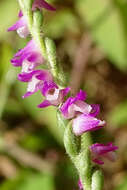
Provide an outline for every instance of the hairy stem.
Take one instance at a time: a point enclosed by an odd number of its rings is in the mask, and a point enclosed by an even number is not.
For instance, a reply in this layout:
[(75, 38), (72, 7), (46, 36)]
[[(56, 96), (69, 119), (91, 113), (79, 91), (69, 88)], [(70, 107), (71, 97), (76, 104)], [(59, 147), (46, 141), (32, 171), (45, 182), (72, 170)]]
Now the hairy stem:
[(44, 36), (43, 32), (42, 34), (43, 22), (43, 15), (41, 11), (39, 10), (32, 12), (32, 6), (33, 0), (19, 0), (20, 5), (24, 15), (24, 17), (25, 15), (28, 22), (28, 24), (29, 30), (33, 38), (36, 42), (41, 50), (43, 56), (47, 62), (55, 81), (59, 84), (60, 87), (64, 87), (66, 83), (66, 78), (62, 70), (61, 65), (58, 60), (56, 52), (56, 47), (54, 41)]
[[(98, 171), (92, 175), (92, 168), (90, 154), (89, 146), (91, 145), (91, 137), (90, 133), (86, 133), (81, 136), (81, 140), (80, 138), (75, 136), (72, 130), (72, 123), (67, 124), (63, 119), (62, 124), (62, 125), (67, 127), (64, 127), (64, 143), (66, 151), (70, 157), (75, 166), (76, 167), (83, 185), (83, 189), (86, 190), (101, 190), (102, 184), (102, 180), (100, 173)], [(66, 79), (65, 75), (62, 70), (61, 65), (57, 57), (56, 48), (55, 43), (50, 39), (46, 37), (46, 39), (44, 36), (42, 32), (43, 22), (43, 15), (41, 11), (39, 10), (32, 12), (32, 4), (34, 0), (19, 0), (19, 3), (24, 15), (26, 18), (28, 22), (28, 27), (33, 39), (35, 40), (41, 50), (43, 56), (48, 63), (48, 65), (53, 76), (55, 81), (56, 81), (60, 88), (62, 87), (62, 88), (66, 86)], [(92, 182), (92, 187), (91, 185)]]

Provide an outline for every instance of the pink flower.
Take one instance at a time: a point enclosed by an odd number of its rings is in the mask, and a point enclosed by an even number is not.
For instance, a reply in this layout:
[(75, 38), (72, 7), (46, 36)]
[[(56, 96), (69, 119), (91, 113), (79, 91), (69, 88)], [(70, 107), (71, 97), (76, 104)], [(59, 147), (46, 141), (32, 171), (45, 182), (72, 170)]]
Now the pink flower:
[(86, 113), (82, 114), (78, 116), (74, 119), (73, 118), (73, 123), (72, 125), (74, 134), (77, 136), (78, 136), (84, 133), (89, 131), (93, 131), (97, 130), (101, 128), (105, 125), (105, 121), (102, 121), (88, 114), (84, 114)]
[(25, 73), (33, 71), (34, 68), (39, 65), (43, 63), (44, 61), (43, 56), (42, 58), (41, 52), (34, 40), (31, 40), (24, 48), (20, 50), (16, 53), (11, 61), (11, 63), (15, 66), (22, 66), (22, 72)]
[(106, 145), (98, 143), (95, 143), (97, 144), (92, 144), (94, 145), (90, 146), (91, 154), (92, 152), (93, 162), (95, 162), (97, 164), (104, 164), (104, 162), (100, 159), (106, 158), (111, 161), (115, 161), (116, 157), (115, 153), (114, 151), (118, 149), (118, 147), (113, 145), (112, 143), (109, 143)]
[(56, 9), (51, 5), (44, 0), (34, 0), (33, 7), (32, 5), (32, 9), (34, 12), (37, 8), (40, 9), (44, 8), (51, 11), (55, 11)]
[(27, 24), (27, 20), (25, 16), (24, 17), (22, 13), (20, 10), (18, 17), (19, 15), (19, 20), (13, 25), (9, 28), (8, 27), (8, 31), (15, 31), (15, 29), (21, 38), (26, 38), (28, 36), (29, 32), (28, 25)]
[(79, 93), (77, 93), (76, 97), (69, 97), (61, 107), (60, 110), (63, 115), (66, 119), (70, 119), (76, 116), (80, 113), (90, 113), (90, 112), (92, 109), (92, 107), (83, 101), (86, 99), (86, 93), (83, 91), (81, 89)]
[(84, 189), (83, 188), (83, 186), (81, 180), (79, 178), (78, 185), (80, 190)]
[(64, 98), (68, 93), (70, 90), (70, 88), (68, 87), (64, 89), (59, 89), (57, 85), (52, 81), (45, 81), (42, 89), (41, 90), (41, 91), (43, 95), (43, 97), (44, 95), (46, 99), (39, 105), (38, 106), (39, 108), (43, 108), (51, 105), (57, 106), (63, 102)]
[(23, 14), (21, 10), (20, 10), (18, 14), (18, 16), (19, 18), (23, 16)]
[(29, 73), (22, 73), (18, 75), (18, 79), (23, 82), (28, 82), (27, 92), (26, 93), (23, 97), (24, 98), (25, 98), (33, 94), (39, 90), (43, 87), (44, 81), (48, 80), (46, 81), (52, 80), (52, 77), (50, 73), (48, 72), (50, 71), (42, 70), (35, 70)]

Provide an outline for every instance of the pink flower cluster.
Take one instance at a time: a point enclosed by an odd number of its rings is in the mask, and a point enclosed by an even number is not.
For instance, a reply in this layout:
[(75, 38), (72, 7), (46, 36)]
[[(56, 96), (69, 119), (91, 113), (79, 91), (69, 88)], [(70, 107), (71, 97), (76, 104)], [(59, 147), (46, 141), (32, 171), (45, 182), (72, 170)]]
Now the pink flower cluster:
[[(45, 99), (38, 107), (42, 108), (45, 107), (52, 105), (57, 106), (63, 102), (64, 101), (64, 97), (67, 95), (70, 90), (70, 88), (69, 87), (64, 89), (59, 89), (57, 85), (54, 83), (52, 75), (48, 70), (37, 69), (37, 67), (44, 63), (45, 61), (38, 46), (34, 40), (32, 39), (25, 47), (17, 52), (11, 60), (12, 65), (16, 67), (21, 67), (21, 72), (18, 76), (18, 80), (19, 80), (23, 82), (27, 82), (28, 86), (27, 88), (27, 92), (23, 95), (23, 99), (33, 94), (39, 90), (45, 98)], [(16, 30), (20, 37), (24, 38), (28, 36), (30, 32), (28, 26), (27, 19), (23, 14), (21, 10), (18, 15), (19, 19), (15, 24), (8, 29), (8, 31), (12, 31)], [(55, 11), (55, 8), (53, 7), (45, 1), (43, 0), (34, 0), (33, 7), (32, 5), (32, 10), (40, 9), (44, 8), (51, 11)]]
[[(20, 37), (23, 38), (27, 37), (29, 35), (29, 31), (27, 23), (27, 19), (26, 16), (23, 15), (22, 11), (20, 11), (18, 15), (19, 19), (14, 25), (9, 28), (8, 27), (8, 31), (14, 31), (16, 30)], [(46, 9), (50, 11), (54, 11), (56, 10), (53, 6), (49, 4), (44, 0), (34, 0), (32, 7), (32, 10), (35, 11), (36, 9), (40, 9), (41, 10), (42, 8)]]
[[(21, 67), (21, 73), (17, 75), (19, 80), (28, 84), (27, 91), (23, 96), (23, 99), (33, 94), (39, 90), (45, 98), (43, 102), (38, 105), (39, 108), (44, 108), (50, 106), (50, 105), (57, 106), (65, 119), (72, 120), (72, 125), (73, 131), (76, 136), (79, 136), (86, 132), (98, 130), (102, 128), (105, 124), (105, 122), (97, 118), (100, 110), (99, 105), (93, 104), (89, 104), (85, 102), (86, 98), (86, 93), (81, 90), (77, 93), (75, 97), (70, 97), (66, 98), (66, 97), (70, 91), (70, 87), (64, 88), (65, 89), (60, 89), (57, 84), (53, 81), (53, 77), (50, 71), (42, 69), (37, 69), (38, 66), (43, 65), (45, 61), (41, 52), (41, 51), (35, 41), (32, 39), (25, 47), (17, 52), (11, 60), (12, 65), (16, 67)], [(114, 146), (111, 142), (106, 145), (97, 143), (90, 146), (90, 149), (92, 157), (92, 161), (97, 164), (101, 164), (105, 163), (102, 160), (104, 157), (112, 161), (115, 161), (115, 156), (114, 151), (118, 149), (118, 147)], [(16, 30), (20, 37), (26, 38), (29, 34), (29, 30), (26, 17), (23, 14), (21, 10), (18, 15), (19, 19), (13, 26), (8, 29), (8, 31), (12, 31)], [(43, 0), (35, 0), (32, 7), (32, 11), (43, 8), (53, 11), (56, 9)], [(81, 181), (79, 183), (80, 189), (82, 188)]]

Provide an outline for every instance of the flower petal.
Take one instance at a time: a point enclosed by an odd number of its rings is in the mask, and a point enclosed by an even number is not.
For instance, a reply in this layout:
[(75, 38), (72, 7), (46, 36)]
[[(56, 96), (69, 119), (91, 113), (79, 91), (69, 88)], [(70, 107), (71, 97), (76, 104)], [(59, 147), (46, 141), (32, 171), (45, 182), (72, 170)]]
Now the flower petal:
[(44, 100), (41, 104), (38, 105), (38, 108), (44, 108), (50, 106), (51, 104), (48, 100)]
[(20, 10), (18, 14), (18, 16), (19, 18), (23, 16), (23, 12)]
[(23, 82), (29, 82), (35, 74), (35, 76), (36, 76), (40, 74), (41, 70), (37, 70), (33, 71), (29, 73), (22, 73), (18, 75), (18, 80), (22, 81)]
[(63, 97), (67, 95), (69, 92), (71, 88), (69, 87), (63, 89), (62, 88), (61, 93)]
[(96, 159), (91, 160), (97, 164), (102, 165), (105, 163), (101, 160), (97, 159)]
[(81, 180), (82, 179), (79, 179), (78, 184), (80, 190), (84, 189), (83, 188), (83, 186)]
[(96, 143), (90, 146), (90, 148), (91, 154), (92, 152), (93, 162), (94, 162), (98, 164), (102, 164), (105, 163), (101, 160), (99, 159), (102, 158), (106, 158), (111, 161), (115, 161), (116, 159), (116, 155), (114, 151), (118, 149), (118, 147), (113, 145), (112, 143), (107, 143), (106, 145), (98, 143)]
[(78, 94), (77, 92), (76, 99), (76, 100), (80, 100), (85, 101), (86, 97), (87, 96), (85, 91), (81, 90), (80, 90)]
[(56, 87), (58, 90), (58, 86), (52, 81), (45, 81), (43, 86), (42, 91), (43, 96), (46, 96), (49, 91), (54, 89), (54, 91)]
[(98, 115), (100, 111), (100, 106), (97, 104), (91, 104), (92, 109), (90, 115), (94, 117)]
[(51, 11), (55, 11), (56, 9), (51, 5), (44, 0), (34, 0), (33, 7), (32, 5), (32, 9), (34, 12), (37, 8), (40, 9), (44, 8)]
[(77, 117), (78, 118), (73, 119), (73, 123), (72, 128), (73, 126), (73, 131), (77, 136), (89, 131), (94, 131), (99, 129), (103, 127), (103, 125), (100, 125), (101, 121), (102, 120), (99, 120), (89, 115), (83, 114), (82, 114)]
[(112, 143), (109, 143), (106, 145), (98, 143), (96, 143), (91, 146), (91, 151), (95, 153), (96, 154), (101, 155), (111, 151), (114, 151), (118, 149), (118, 147), (113, 145)]
[(16, 30), (21, 27), (27, 26), (26, 18), (24, 16), (20, 18), (15, 24), (8, 28), (8, 31), (12, 31)]

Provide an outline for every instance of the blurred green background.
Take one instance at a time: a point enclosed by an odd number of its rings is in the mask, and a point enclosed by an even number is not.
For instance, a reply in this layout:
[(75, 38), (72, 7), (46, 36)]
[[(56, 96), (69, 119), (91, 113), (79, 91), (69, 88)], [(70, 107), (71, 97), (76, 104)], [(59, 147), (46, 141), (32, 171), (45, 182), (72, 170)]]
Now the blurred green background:
[[(105, 180), (104, 190), (127, 190), (127, 110), (127, 0), (53, 0), (48, 2), (52, 2), (58, 10), (54, 13), (45, 11), (45, 19), (43, 29), (44, 33), (55, 40), (58, 54), (63, 63), (63, 67), (68, 76), (71, 85), (73, 89), (74, 93), (81, 87), (88, 92), (88, 103), (99, 103), (101, 106), (100, 118), (104, 119), (108, 122), (106, 128), (92, 133), (94, 142), (102, 142), (113, 141), (119, 148), (117, 155), (117, 161), (113, 163), (106, 161), (102, 168), (104, 172)], [(62, 137), (62, 129), (57, 125), (56, 111), (53, 107), (41, 110), (36, 107), (42, 100), (41, 94), (37, 93), (24, 101), (21, 97), (26, 90), (26, 85), (16, 80), (17, 73), (21, 70), (13, 67), (9, 62), (15, 52), (26, 44), (27, 41), (19, 38), (16, 32), (7, 33), (7, 28), (13, 24), (17, 19), (17, 15), (19, 8), (17, 0), (1, 0), (0, 3), (0, 190), (58, 190), (78, 190), (77, 184), (78, 178), (76, 171), (66, 154), (63, 146)]]

